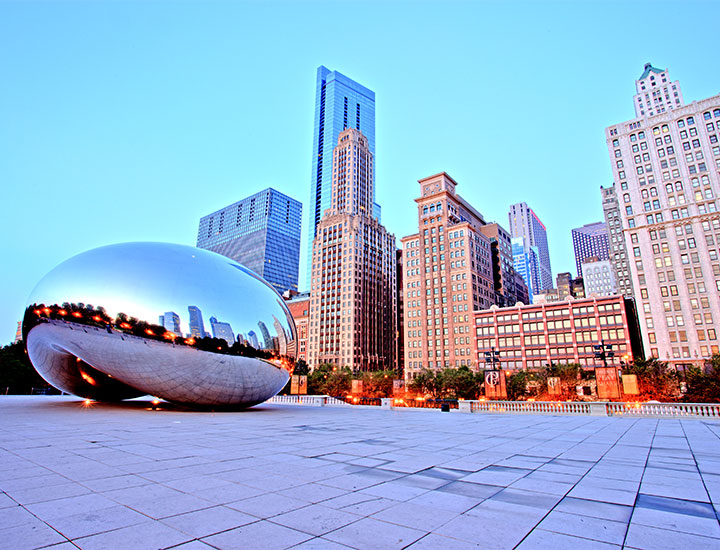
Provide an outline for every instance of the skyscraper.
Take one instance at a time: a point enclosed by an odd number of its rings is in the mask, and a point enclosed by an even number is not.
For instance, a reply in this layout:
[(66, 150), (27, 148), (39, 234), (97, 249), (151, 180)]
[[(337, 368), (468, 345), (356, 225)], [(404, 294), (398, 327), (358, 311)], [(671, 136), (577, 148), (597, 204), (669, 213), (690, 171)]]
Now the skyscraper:
[(231, 346), (235, 341), (235, 337), (230, 324), (226, 322), (217, 321), (217, 317), (211, 316), (209, 320), (211, 325), (212, 334), (213, 338), (217, 338), (224, 339)]
[(197, 246), (216, 252), (235, 260), (264, 278), (281, 294), (290, 289), (297, 291), (299, 266), (302, 206), (300, 202), (273, 189), (268, 188), (202, 218), (199, 224)]
[(523, 247), (527, 253), (531, 247), (537, 247), (537, 265), (538, 273), (537, 278), (539, 286), (532, 289), (535, 293), (553, 288), (553, 282), (546, 228), (537, 215), (525, 202), (510, 205), (509, 220), (511, 237), (520, 237), (524, 238)]
[(583, 277), (582, 264), (585, 259), (591, 257), (595, 257), (601, 260), (605, 260), (609, 259), (609, 243), (607, 227), (605, 223), (600, 222), (585, 225), (571, 230), (573, 247), (576, 263), (576, 273), (578, 277)]
[(653, 67), (650, 63), (646, 63), (642, 74), (636, 82), (636, 94), (634, 98), (635, 117), (653, 116), (676, 108), (684, 105), (681, 89), (678, 81), (670, 82), (668, 70), (663, 70)]
[(601, 193), (603, 201), (603, 210), (609, 235), (609, 253), (614, 272), (617, 288), (617, 292), (627, 297), (633, 297), (634, 293), (628, 263), (628, 256), (625, 237), (622, 226), (620, 207), (617, 196), (615, 183), (607, 188), (601, 187)]
[(311, 368), (323, 363), (349, 367), (359, 371), (395, 368), (396, 332), (396, 256), (395, 237), (386, 230), (372, 214), (374, 187), (373, 181), (374, 161), (368, 141), (359, 130), (351, 128), (340, 133), (333, 155), (332, 202), (320, 221), (312, 248), (312, 266), (308, 353), (308, 362)]
[[(684, 106), (678, 83), (670, 83), (666, 71), (657, 71), (648, 65), (638, 81), (642, 99), (650, 100), (653, 110), (645, 102), (638, 118), (606, 127), (606, 138), (619, 200), (622, 227), (629, 254), (629, 265), (646, 353), (677, 365), (686, 365), (719, 352), (717, 328), (720, 317), (720, 259), (718, 249), (720, 241), (720, 218), (717, 201), (720, 191), (720, 94)], [(633, 105), (638, 109), (637, 95)]]
[(172, 332), (178, 336), (182, 336), (180, 325), (180, 318), (178, 314), (174, 312), (165, 312), (164, 315), (159, 315), (159, 324), (163, 326), (168, 332)]
[[(482, 228), (486, 225), (483, 215), (455, 192), (457, 183), (445, 172), (419, 180), (420, 197), (415, 200), (418, 211), (418, 233), (401, 238), (403, 252), (404, 312), (404, 368), (406, 381), (414, 378), (422, 370), (473, 365), (476, 359), (474, 311), (488, 308), (495, 303), (496, 295), (491, 238), (485, 235)], [(490, 233), (505, 233), (502, 229)]]
[(188, 306), (189, 317), (190, 319), (189, 323), (191, 336), (197, 338), (202, 338), (208, 335), (205, 331), (203, 319), (201, 310), (196, 306)]
[(511, 242), (513, 258), (513, 262), (515, 270), (523, 279), (528, 288), (528, 303), (532, 303), (534, 292), (538, 292), (540, 287), (539, 276), (539, 270), (537, 265), (538, 259), (538, 249), (534, 246), (528, 247), (527, 251), (525, 250), (523, 237), (512, 237)]
[[(332, 71), (321, 65), (317, 70), (315, 111), (314, 120), (312, 166), (310, 193), (308, 243), (313, 243), (316, 233), (316, 229), (326, 209), (331, 208), (332, 198), (332, 187), (333, 151), (338, 142), (339, 133), (348, 128), (355, 128), (365, 136), (370, 153), (375, 157), (375, 96), (374, 92), (336, 71)], [(373, 192), (367, 214), (380, 218), (380, 207), (375, 203), (374, 188), (374, 170), (373, 173)], [(305, 263), (309, 281), (312, 259), (312, 250), (309, 244)]]

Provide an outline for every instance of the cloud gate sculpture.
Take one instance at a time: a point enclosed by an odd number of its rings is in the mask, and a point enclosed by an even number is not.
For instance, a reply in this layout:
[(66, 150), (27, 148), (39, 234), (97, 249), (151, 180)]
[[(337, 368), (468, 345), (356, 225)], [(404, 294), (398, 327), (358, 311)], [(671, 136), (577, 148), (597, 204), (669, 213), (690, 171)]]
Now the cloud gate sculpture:
[(218, 254), (188, 246), (160, 243), (128, 243), (101, 247), (72, 257), (47, 274), (32, 292), (23, 320), (23, 336), (30, 359), (39, 374), (58, 389), (89, 399), (115, 401), (149, 394), (180, 404), (212, 408), (253, 406), (270, 398), (284, 387), (294, 366), (297, 341), (295, 324), (281, 297), (268, 283), (242, 265)]

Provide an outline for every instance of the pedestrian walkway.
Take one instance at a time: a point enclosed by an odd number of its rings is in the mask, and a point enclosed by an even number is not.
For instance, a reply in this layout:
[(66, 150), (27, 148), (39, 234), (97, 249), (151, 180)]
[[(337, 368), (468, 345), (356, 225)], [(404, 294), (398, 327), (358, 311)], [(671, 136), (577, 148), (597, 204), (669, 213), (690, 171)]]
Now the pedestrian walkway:
[(149, 400), (85, 406), (78, 398), (41, 396), (0, 397), (0, 547), (17, 550), (48, 547), (55, 550), (144, 549), (175, 548), (184, 550), (283, 549), (532, 549), (720, 549), (720, 422), (715, 420), (473, 414), (432, 410), (389, 410), (349, 407), (309, 407), (267, 404), (236, 413), (191, 412), (163, 404), (154, 411)]

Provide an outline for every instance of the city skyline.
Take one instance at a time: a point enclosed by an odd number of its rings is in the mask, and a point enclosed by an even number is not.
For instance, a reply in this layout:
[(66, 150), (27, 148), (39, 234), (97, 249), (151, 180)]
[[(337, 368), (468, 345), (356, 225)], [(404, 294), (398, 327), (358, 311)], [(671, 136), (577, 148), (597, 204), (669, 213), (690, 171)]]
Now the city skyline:
[[(418, 179), (445, 169), (465, 184), (465, 197), (491, 220), (502, 221), (509, 204), (526, 200), (547, 225), (554, 271), (572, 270), (572, 250), (567, 238), (570, 229), (603, 218), (597, 188), (613, 183), (601, 133), (608, 125), (634, 116), (628, 100), (646, 62), (673, 72), (688, 102), (715, 95), (720, 87), (712, 77), (718, 66), (709, 37), (699, 36), (693, 47), (678, 42), (649, 45), (639, 40), (631, 43), (613, 21), (620, 16), (660, 25), (671, 16), (678, 25), (690, 24), (692, 9), (675, 10), (672, 3), (655, 6), (650, 14), (643, 3), (605, 11), (602, 4), (534, 6), (526, 3), (521, 11), (490, 4), (478, 8), (457, 4), (443, 10), (429, 5), (426, 14), (409, 16), (400, 5), (388, 6), (386, 17), (371, 22), (375, 35), (393, 35), (393, 44), (405, 40), (417, 47), (411, 54), (372, 55), (390, 47), (382, 38), (354, 52), (326, 45), (338, 41), (339, 29), (288, 54), (286, 40), (297, 39), (294, 22), (313, 11), (308, 5), (286, 6), (288, 21), (271, 20), (271, 9), (258, 6), (215, 6), (207, 12), (186, 4), (168, 17), (168, 10), (154, 5), (64, 4), (2, 4), (0, 44), (13, 55), (1, 61), (12, 84), (0, 92), (0, 104), (7, 122), (0, 139), (7, 161), (0, 168), (9, 206), (1, 234), (7, 265), (0, 311), (0, 336), (10, 343), (27, 296), (41, 277), (66, 257), (100, 245), (139, 239), (193, 244), (196, 226), (176, 220), (192, 220), (268, 185), (304, 200), (306, 196), (311, 145), (313, 73), (320, 64), (331, 67), (370, 87), (377, 93), (378, 170), (377, 195), (388, 230), (399, 236), (412, 232), (414, 212), (406, 207)], [(232, 55), (254, 41), (272, 21), (288, 37), (256, 61), (242, 58), (241, 70), (228, 72)], [(418, 31), (440, 23), (454, 30), (447, 44), (423, 45)], [(507, 44), (504, 35), (515, 12), (509, 37), (528, 37), (496, 58), (485, 53)], [(100, 214), (97, 230), (77, 231), (74, 220), (86, 213)], [(490, 16), (503, 22), (481, 39), (469, 30)], [(624, 42), (627, 56), (606, 56), (601, 50), (614, 41)], [(238, 39), (230, 31), (240, 19), (259, 23)], [(517, 142), (518, 136), (538, 137), (533, 147), (511, 148), (501, 144)], [(453, 73), (452, 86), (442, 88), (421, 84)], [(260, 90), (244, 85), (249, 75), (266, 77)], [(204, 45), (203, 25), (215, 29), (215, 39)], [(537, 93), (531, 98), (524, 93), (526, 81), (532, 81)], [(319, 19), (337, 17), (342, 8), (333, 7)], [(696, 4), (709, 16), (718, 9), (710, 4)], [(138, 42), (137, 53), (126, 49), (128, 39)], [(53, 205), (52, 214), (38, 216), (48, 203)], [(162, 20), (163, 38), (155, 32)], [(578, 45), (566, 53), (569, 40)], [(280, 84), (295, 91), (287, 95)], [(562, 151), (556, 163), (552, 152)]]

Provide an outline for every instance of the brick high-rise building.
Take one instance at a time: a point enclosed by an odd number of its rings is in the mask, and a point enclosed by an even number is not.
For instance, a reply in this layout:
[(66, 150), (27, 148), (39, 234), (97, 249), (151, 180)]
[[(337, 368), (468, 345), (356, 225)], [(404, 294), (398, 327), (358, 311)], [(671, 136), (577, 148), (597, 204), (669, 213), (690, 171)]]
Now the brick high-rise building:
[(486, 223), (482, 215), (455, 192), (456, 183), (446, 172), (419, 180), (421, 195), (417, 200), (419, 232), (402, 238), (404, 278), (404, 367), (406, 380), (411, 379), (424, 368), (434, 369), (475, 364), (475, 345), (473, 311), (486, 308), (495, 303), (491, 241), (481, 230)]
[(309, 292), (303, 292), (287, 297), (285, 302), (293, 318), (297, 331), (297, 360), (304, 360), (307, 364), (307, 351), (308, 329), (309, 313), (310, 297)]
[(666, 72), (647, 66), (638, 82), (638, 93), (634, 101), (637, 118), (607, 127), (606, 136), (620, 207), (622, 227), (629, 255), (629, 265), (646, 353), (677, 365), (686, 365), (720, 351), (717, 330), (720, 319), (720, 216), (716, 199), (720, 193), (720, 94), (684, 106), (679, 84), (670, 82)]
[(360, 131), (351, 128), (339, 133), (338, 144), (333, 151), (332, 203), (318, 224), (312, 250), (312, 265), (308, 355), (308, 362), (311, 367), (326, 363), (361, 371), (396, 368), (396, 254), (395, 237), (382, 226), (374, 215), (373, 157), (367, 140)]

